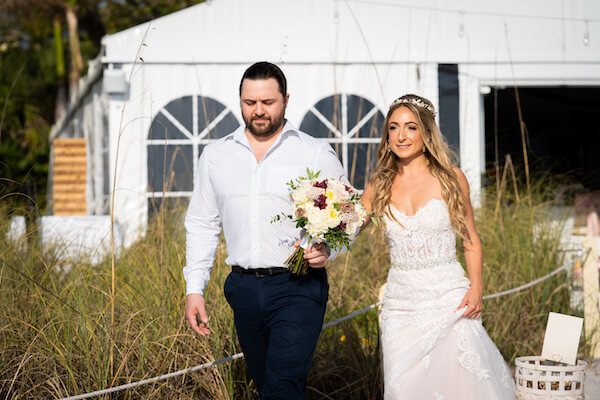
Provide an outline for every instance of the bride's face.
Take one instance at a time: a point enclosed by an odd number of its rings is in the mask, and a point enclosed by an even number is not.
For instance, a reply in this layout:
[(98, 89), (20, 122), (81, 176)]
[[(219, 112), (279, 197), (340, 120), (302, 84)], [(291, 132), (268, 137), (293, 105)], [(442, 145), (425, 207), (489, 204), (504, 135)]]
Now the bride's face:
[(413, 159), (419, 156), (424, 156), (423, 150), (424, 144), (422, 137), (421, 130), (414, 115), (407, 107), (401, 106), (392, 113), (388, 122), (388, 140), (391, 151), (400, 159)]

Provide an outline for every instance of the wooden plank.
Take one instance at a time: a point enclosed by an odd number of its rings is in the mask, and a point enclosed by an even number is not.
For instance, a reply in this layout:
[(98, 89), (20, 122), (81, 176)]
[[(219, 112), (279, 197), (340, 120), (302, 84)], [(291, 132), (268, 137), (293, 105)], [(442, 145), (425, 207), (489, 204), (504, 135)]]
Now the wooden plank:
[(57, 209), (86, 209), (85, 204), (86, 203), (78, 200), (75, 201), (71, 200), (62, 200), (64, 201), (55, 202), (54, 204), (54, 208)]
[(86, 196), (76, 193), (77, 194), (59, 193), (53, 195), (54, 204), (66, 202), (71, 202), (77, 204), (81, 203), (85, 204), (86, 200)]
[(68, 165), (81, 164), (86, 165), (87, 161), (87, 157), (85, 155), (83, 156), (73, 156), (55, 157), (54, 161), (54, 165), (59, 165), (70, 164)]
[(53, 180), (53, 185), (73, 184), (86, 183), (86, 179), (85, 175), (81, 174), (73, 174), (69, 175), (65, 174), (63, 175), (58, 175), (58, 177), (55, 173)]
[(73, 146), (84, 146), (85, 148), (86, 143), (86, 139), (84, 138), (58, 138), (53, 140), (53, 145), (61, 147), (62, 146), (66, 147)]
[(84, 193), (85, 195), (86, 189), (86, 183), (84, 182), (82, 183), (60, 184), (56, 185), (56, 183), (53, 187), (53, 190), (55, 195), (59, 193)]
[(87, 154), (86, 149), (85, 147), (62, 147), (60, 148), (55, 148), (53, 153), (55, 158), (58, 157), (70, 156), (77, 155), (85, 155)]
[(73, 183), (66, 185), (65, 184), (59, 185), (55, 185), (54, 187), (54, 191), (56, 192), (67, 193), (85, 193), (85, 190), (86, 186), (85, 182), (82, 182), (78, 183)]
[(54, 210), (54, 215), (70, 215), (68, 214), (84, 215), (87, 213), (87, 209), (79, 207), (70, 207), (64, 206), (66, 207), (55, 207)]
[(78, 209), (76, 210), (86, 209), (85, 204), (85, 203), (80, 201), (64, 200), (65, 201), (55, 202), (54, 207), (56, 209)]
[(55, 174), (54, 177), (53, 182), (56, 184), (68, 184), (72, 182), (77, 184), (84, 183), (86, 182), (86, 178), (84, 174), (80, 173), (68, 173), (62, 172), (58, 174)]
[(75, 165), (71, 166), (67, 165), (63, 165), (57, 166), (55, 165), (53, 169), (54, 174), (85, 174), (87, 170), (86, 166), (84, 165)]
[[(69, 190), (78, 190), (82, 192), (86, 192), (86, 181), (84, 180), (76, 180), (64, 181), (64, 180), (59, 182), (55, 181), (54, 180), (53, 186), (53, 190), (57, 189), (62, 191)], [(70, 186), (75, 186), (71, 189)]]

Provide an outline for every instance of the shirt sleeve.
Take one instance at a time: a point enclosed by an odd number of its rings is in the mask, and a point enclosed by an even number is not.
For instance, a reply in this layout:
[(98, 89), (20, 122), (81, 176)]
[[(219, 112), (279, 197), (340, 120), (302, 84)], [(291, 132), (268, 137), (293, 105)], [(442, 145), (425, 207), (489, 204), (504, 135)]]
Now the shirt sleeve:
[[(314, 169), (321, 171), (320, 176), (322, 177), (339, 179), (349, 184), (344, 169), (331, 145), (325, 143), (320, 152), (317, 161), (317, 168)], [(328, 259), (330, 261), (336, 258), (340, 254), (348, 250), (346, 246), (343, 246), (343, 248), (338, 250), (330, 249), (330, 253)]]
[(219, 235), (221, 231), (221, 222), (218, 205), (209, 174), (208, 148), (205, 148), (198, 162), (198, 168), (192, 195), (185, 219), (186, 237), (186, 265), (183, 269), (183, 274), (186, 281), (186, 294), (197, 293), (203, 294), (209, 280), (219, 242)]
[(320, 177), (327, 178), (332, 178), (339, 179), (347, 183), (348, 181), (344, 169), (331, 145), (327, 143), (323, 143), (316, 161), (317, 164), (315, 170), (321, 171)]

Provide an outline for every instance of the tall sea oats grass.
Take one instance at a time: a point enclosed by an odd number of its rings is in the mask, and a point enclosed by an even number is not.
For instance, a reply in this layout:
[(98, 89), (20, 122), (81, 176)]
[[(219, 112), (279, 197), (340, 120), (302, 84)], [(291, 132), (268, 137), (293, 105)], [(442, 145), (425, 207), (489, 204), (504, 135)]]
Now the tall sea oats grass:
[[(181, 270), (185, 262), (184, 208), (159, 210), (150, 220), (145, 237), (121, 253), (115, 275), (114, 328), (111, 332), (111, 261), (109, 256), (98, 265), (89, 264), (89, 256), (72, 262), (68, 271), (55, 255), (57, 249), (42, 249), (35, 241), (24, 237), (15, 242), (6, 237), (13, 209), (4, 202), (0, 209), (0, 399), (50, 399), (97, 390), (172, 372), (241, 352), (235, 333), (232, 313), (223, 296), (222, 285), (230, 269), (224, 262), (226, 256), (224, 242), (220, 244), (211, 280), (206, 291), (212, 334), (207, 338), (198, 337), (189, 328), (183, 314), (185, 303), (185, 284)], [(495, 214), (496, 193), (488, 192), (481, 208), (476, 211), (477, 226), (484, 248), (484, 294), (491, 294), (518, 286), (551, 272), (563, 263), (564, 255), (560, 250), (560, 224), (552, 223), (545, 217), (552, 202), (547, 182), (532, 185), (532, 202), (503, 197), (500, 213)], [(308, 380), (308, 399), (377, 399), (382, 397), (377, 311), (373, 311), (322, 331)], [(570, 313), (567, 274), (562, 273), (538, 285), (513, 295), (484, 301), (483, 323), (510, 366), (516, 356), (540, 354), (547, 315), (551, 311)], [(383, 235), (371, 226), (357, 238), (350, 253), (342, 254), (327, 267), (331, 292), (325, 321), (330, 321), (376, 302), (380, 286), (385, 282), (390, 256)], [(244, 361), (239, 359), (206, 370), (112, 394), (114, 399), (257, 399), (256, 390), (247, 377)], [(113, 345), (113, 371), (111, 375), (109, 343)], [(585, 343), (580, 356), (585, 357)]]

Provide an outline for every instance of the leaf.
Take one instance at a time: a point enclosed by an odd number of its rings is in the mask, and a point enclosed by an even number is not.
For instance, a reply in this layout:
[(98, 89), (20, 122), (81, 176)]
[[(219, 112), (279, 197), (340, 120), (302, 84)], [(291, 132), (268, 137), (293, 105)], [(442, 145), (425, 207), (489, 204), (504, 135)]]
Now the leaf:
[(320, 171), (318, 171), (315, 173), (313, 173), (308, 167), (306, 168), (308, 179), (317, 179), (319, 177)]

